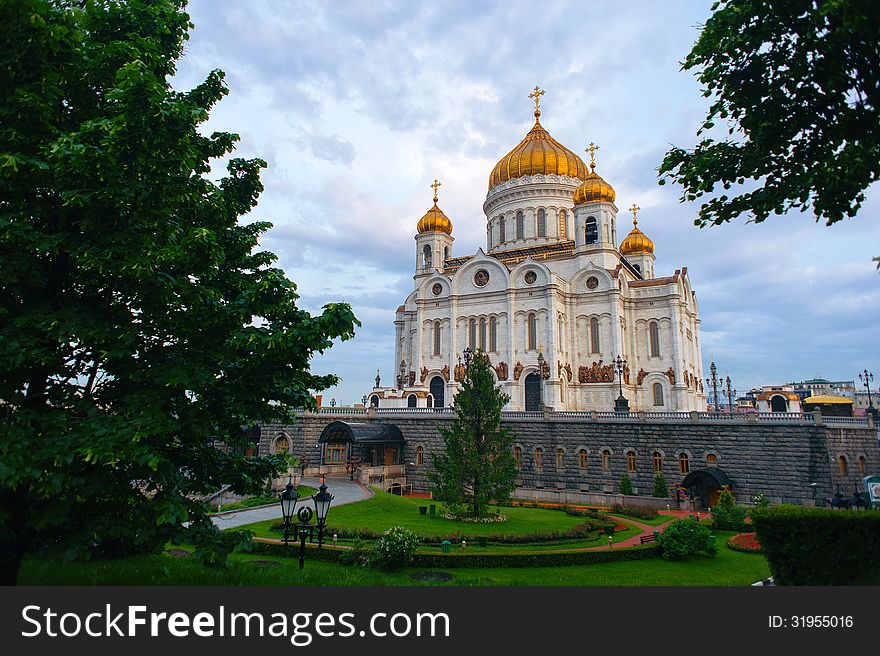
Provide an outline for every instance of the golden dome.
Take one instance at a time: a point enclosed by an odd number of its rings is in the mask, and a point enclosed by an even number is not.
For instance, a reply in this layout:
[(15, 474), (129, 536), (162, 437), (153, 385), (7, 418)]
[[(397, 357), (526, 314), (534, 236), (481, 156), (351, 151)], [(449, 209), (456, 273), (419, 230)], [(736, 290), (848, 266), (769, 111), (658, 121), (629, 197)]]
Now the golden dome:
[(595, 162), (590, 162), (591, 171), (584, 181), (577, 189), (573, 197), (573, 203), (577, 205), (594, 202), (614, 202), (616, 197), (616, 193), (613, 187), (600, 176), (595, 173)]
[(516, 147), (501, 159), (492, 170), (489, 180), (489, 188), (515, 178), (539, 174), (553, 174), (583, 179), (587, 177), (586, 165), (578, 156), (555, 140), (539, 123), (540, 110), (535, 109), (536, 122), (534, 126)]
[(630, 209), (633, 213), (633, 228), (621, 244), (620, 249), (621, 254), (625, 255), (642, 254), (654, 254), (654, 243), (642, 232), (637, 227), (637, 221), (636, 214), (639, 208), (635, 205)]
[(419, 234), (430, 232), (441, 232), (447, 234), (452, 234), (452, 225), (451, 221), (439, 208), (437, 204), (438, 198), (437, 193), (437, 189), (441, 184), (435, 179), (433, 184), (431, 185), (434, 189), (433, 205), (418, 222), (417, 226), (417, 230)]

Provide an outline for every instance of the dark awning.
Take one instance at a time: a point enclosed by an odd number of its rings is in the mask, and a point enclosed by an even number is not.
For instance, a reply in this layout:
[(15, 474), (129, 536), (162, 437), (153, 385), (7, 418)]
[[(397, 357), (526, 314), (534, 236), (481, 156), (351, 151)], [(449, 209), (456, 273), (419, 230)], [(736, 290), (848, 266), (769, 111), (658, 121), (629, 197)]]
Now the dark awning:
[(715, 467), (710, 467), (691, 472), (683, 479), (682, 486), (689, 487), (695, 484), (700, 478), (707, 478), (714, 481), (718, 487), (726, 486), (731, 487), (730, 479), (722, 469)]
[(323, 430), (319, 439), (319, 443), (343, 443), (350, 442), (358, 444), (404, 444), (404, 439), (399, 428), (393, 425), (377, 423), (366, 423), (335, 421), (326, 426)]

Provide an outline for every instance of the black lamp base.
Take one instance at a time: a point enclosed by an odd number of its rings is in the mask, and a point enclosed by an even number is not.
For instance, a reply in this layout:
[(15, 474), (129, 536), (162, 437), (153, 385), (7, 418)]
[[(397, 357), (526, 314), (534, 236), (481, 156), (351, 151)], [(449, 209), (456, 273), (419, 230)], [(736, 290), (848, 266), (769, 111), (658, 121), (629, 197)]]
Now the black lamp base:
[(621, 395), (615, 401), (614, 412), (629, 412), (629, 404), (628, 399)]

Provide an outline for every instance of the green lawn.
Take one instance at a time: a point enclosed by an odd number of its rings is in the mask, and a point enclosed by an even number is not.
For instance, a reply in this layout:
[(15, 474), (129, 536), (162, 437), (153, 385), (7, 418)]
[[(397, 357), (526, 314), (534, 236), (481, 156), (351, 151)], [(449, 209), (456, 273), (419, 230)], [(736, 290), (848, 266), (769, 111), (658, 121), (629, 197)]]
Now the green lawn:
[[(131, 557), (113, 560), (82, 563), (59, 563), (37, 558), (26, 558), (18, 583), (22, 585), (181, 585), (268, 586), (313, 585), (354, 586), (379, 585), (424, 585), (409, 578), (416, 569), (390, 574), (327, 562), (307, 561), (304, 573), (299, 572), (296, 559), (234, 554), (224, 568), (208, 569), (193, 560), (165, 555)], [(570, 567), (450, 569), (455, 578), (445, 585), (558, 586), (696, 585), (744, 586), (769, 576), (769, 569), (764, 556), (734, 552), (726, 547), (726, 541), (734, 533), (718, 531), (718, 549), (717, 557), (692, 557), (682, 561), (666, 561), (661, 558)], [(266, 561), (280, 564), (266, 567)]]
[(679, 518), (676, 516), (660, 514), (658, 517), (650, 520), (633, 517), (624, 514), (610, 513), (613, 517), (620, 517), (624, 519), (628, 519), (642, 523), (651, 526), (660, 526)]
[[(404, 526), (421, 535), (443, 537), (458, 533), (470, 535), (523, 534), (551, 531), (565, 531), (584, 522), (584, 518), (575, 517), (560, 511), (517, 507), (501, 507), (500, 511), (511, 518), (506, 522), (487, 524), (449, 520), (439, 517), (443, 504), (431, 500), (396, 496), (377, 490), (375, 496), (366, 500), (330, 509), (328, 524), (331, 529), (327, 532), (332, 535), (332, 527), (351, 529), (364, 528), (380, 533), (394, 526)], [(245, 527), (261, 537), (278, 537), (278, 533), (268, 530), (278, 520), (255, 523)], [(438, 507), (438, 517), (434, 518), (419, 513), (419, 506), (426, 506), (435, 502)]]

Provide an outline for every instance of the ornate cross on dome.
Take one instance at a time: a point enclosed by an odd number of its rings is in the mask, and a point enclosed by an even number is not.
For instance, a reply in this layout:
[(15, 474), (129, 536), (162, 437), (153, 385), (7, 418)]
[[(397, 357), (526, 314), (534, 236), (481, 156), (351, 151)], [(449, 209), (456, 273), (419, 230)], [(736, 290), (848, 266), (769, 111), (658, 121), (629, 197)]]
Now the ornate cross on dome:
[(430, 185), (433, 189), (434, 191), (433, 202), (437, 204), (438, 198), (438, 189), (442, 184), (435, 178), (434, 182)]
[(540, 97), (545, 94), (544, 90), (540, 89), (540, 87), (536, 85), (534, 89), (533, 93), (529, 94), (529, 98), (533, 99), (535, 104), (535, 113), (536, 117), (540, 115), (540, 111), (539, 107), (540, 101)]
[(590, 142), (589, 147), (585, 151), (590, 155), (591, 165), (594, 169), (595, 165), (595, 152), (601, 148), (593, 142)]
[(637, 224), (637, 213), (641, 208), (634, 203), (629, 209), (633, 215), (633, 221), (634, 225)]

